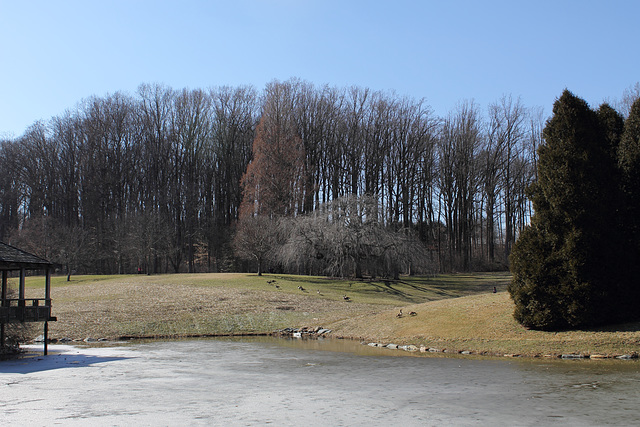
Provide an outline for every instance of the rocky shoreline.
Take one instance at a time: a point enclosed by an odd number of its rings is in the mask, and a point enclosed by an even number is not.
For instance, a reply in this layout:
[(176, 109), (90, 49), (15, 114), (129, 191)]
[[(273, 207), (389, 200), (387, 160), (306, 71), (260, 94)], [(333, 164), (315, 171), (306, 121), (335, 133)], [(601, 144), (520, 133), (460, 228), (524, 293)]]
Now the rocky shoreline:
[[(208, 338), (239, 337), (247, 337), (268, 336), (281, 337), (304, 338), (316, 338), (330, 334), (332, 330), (317, 326), (315, 327), (308, 327), (294, 328), (290, 327), (270, 332), (252, 332), (213, 334), (188, 334), (156, 335), (125, 335), (119, 336), (115, 339), (104, 338), (87, 337), (83, 339), (66, 337), (58, 338), (50, 338), (47, 343), (54, 344), (59, 343), (63, 344), (72, 343), (97, 343), (117, 341), (173, 339)], [(30, 342), (38, 344), (44, 342), (44, 336), (40, 335)]]
[(543, 355), (527, 356), (519, 354), (508, 354), (488, 352), (477, 352), (466, 350), (453, 350), (445, 348), (439, 348), (424, 346), (391, 344), (383, 344), (374, 342), (366, 343), (362, 343), (372, 347), (385, 348), (395, 350), (401, 350), (409, 352), (434, 353), (441, 353), (465, 355), (473, 355), (486, 356), (516, 358), (521, 357), (546, 358), (555, 358), (568, 360), (579, 359), (591, 359), (598, 360), (607, 359), (630, 360), (639, 359), (639, 353), (613, 355), (601, 354), (547, 354)]
[(276, 331), (271, 334), (273, 336), (285, 337), (302, 338), (316, 338), (330, 334), (332, 331), (328, 329), (318, 326), (319, 327), (313, 327), (291, 328), (291, 327)]
[[(635, 352), (628, 354), (591, 354), (581, 353), (524, 355), (516, 353), (505, 354), (487, 351), (475, 351), (433, 347), (423, 345), (419, 346), (411, 344), (406, 345), (390, 343), (367, 342), (360, 340), (361, 344), (373, 347), (419, 353), (425, 353), (485, 356), (513, 358), (551, 358), (569, 360), (589, 359), (594, 360), (614, 359), (621, 360), (635, 360), (639, 358), (639, 354)], [(346, 339), (356, 340), (356, 338), (332, 335), (332, 330), (319, 326), (294, 328), (290, 327), (271, 332), (211, 334), (161, 335), (119, 336), (115, 341), (177, 339), (215, 338), (234, 337), (247, 337), (268, 336), (286, 338), (315, 339), (321, 338)], [(114, 341), (106, 338), (99, 338), (87, 337), (83, 339), (73, 339), (64, 337), (59, 339), (54, 338), (49, 340), (49, 343), (82, 343), (93, 344), (110, 342)], [(33, 343), (42, 343), (44, 339), (42, 335), (33, 340)]]

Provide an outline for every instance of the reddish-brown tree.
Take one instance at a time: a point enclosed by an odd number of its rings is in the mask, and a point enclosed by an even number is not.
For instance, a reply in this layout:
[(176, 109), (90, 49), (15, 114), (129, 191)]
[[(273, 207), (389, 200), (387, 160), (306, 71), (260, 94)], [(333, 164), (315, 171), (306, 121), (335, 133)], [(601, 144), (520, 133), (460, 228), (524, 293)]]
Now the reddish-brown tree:
[(242, 179), (243, 199), (240, 208), (239, 222), (234, 243), (236, 254), (245, 259), (255, 259), (258, 265), (258, 274), (261, 274), (265, 261), (269, 260), (276, 246), (277, 230), (276, 225), (279, 219), (288, 216), (294, 216), (303, 211), (304, 197), (304, 172), (305, 150), (301, 139), (296, 130), (294, 117), (295, 93), (294, 86), (275, 82), (268, 85), (264, 111), (256, 130), (252, 153), (253, 157)]
[(294, 216), (302, 207), (304, 194), (302, 182), (304, 159), (304, 150), (302, 142), (296, 133), (294, 124), (290, 117), (290, 111), (283, 111), (284, 99), (287, 95), (276, 94), (275, 98), (268, 104), (264, 114), (257, 127), (253, 147), (253, 159), (249, 165), (242, 180), (243, 194), (240, 217), (262, 215), (271, 217), (284, 216)]

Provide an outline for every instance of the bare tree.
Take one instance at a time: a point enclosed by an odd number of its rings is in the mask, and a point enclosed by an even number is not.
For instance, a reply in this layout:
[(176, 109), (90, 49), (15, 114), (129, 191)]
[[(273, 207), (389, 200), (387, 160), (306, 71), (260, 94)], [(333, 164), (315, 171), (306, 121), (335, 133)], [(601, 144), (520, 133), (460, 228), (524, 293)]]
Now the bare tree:
[(333, 276), (354, 276), (360, 279), (366, 273), (373, 277), (380, 275), (397, 278), (400, 273), (411, 273), (413, 268), (424, 271), (426, 267), (427, 257), (423, 245), (406, 229), (397, 232), (383, 224), (380, 216), (379, 202), (375, 197), (350, 195), (334, 200), (321, 206), (316, 212), (295, 218), (287, 239), (279, 254), (281, 261), (286, 265), (296, 265), (300, 271), (319, 272)]
[(16, 142), (6, 140), (0, 142), (0, 164), (2, 164), (3, 172), (0, 176), (0, 241), (5, 241), (10, 232), (18, 228), (19, 222), (19, 208), (22, 203), (22, 197), (24, 187), (21, 178), (20, 180), (19, 148)]
[(67, 281), (70, 281), (71, 275), (79, 269), (85, 268), (91, 264), (93, 255), (90, 251), (89, 241), (91, 237), (89, 232), (77, 225), (71, 226), (65, 226), (63, 225), (56, 228), (53, 232), (53, 239), (55, 239), (55, 244), (52, 248), (52, 252), (50, 260), (63, 266), (66, 271)]
[(516, 218), (519, 204), (519, 196), (525, 192), (521, 185), (524, 164), (521, 160), (523, 153), (523, 148), (526, 143), (527, 126), (527, 113), (519, 97), (515, 100), (510, 96), (503, 96), (499, 103), (492, 106), (492, 115), (497, 127), (497, 136), (502, 153), (503, 159), (501, 175), (504, 203), (505, 232), (504, 259), (507, 264), (511, 248), (515, 241), (517, 222)]
[(446, 225), (449, 269), (460, 268), (466, 271), (471, 268), (472, 250), (472, 237), (474, 229), (474, 202), (479, 185), (478, 162), (478, 155), (481, 139), (481, 127), (477, 107), (474, 103), (467, 102), (459, 105), (455, 113), (450, 114), (444, 121), (438, 145), (438, 161), (439, 189), (442, 202), (440, 205)]
[(624, 117), (628, 117), (632, 106), (635, 101), (640, 98), (640, 82), (636, 82), (634, 85), (630, 86), (623, 91), (622, 97), (620, 101), (616, 103), (619, 111)]
[(175, 99), (175, 156), (174, 195), (172, 203), (176, 228), (184, 231), (179, 235), (184, 241), (177, 240), (177, 247), (186, 246), (187, 263), (189, 272), (194, 272), (195, 250), (200, 238), (200, 214), (203, 210), (202, 185), (201, 181), (205, 174), (205, 163), (209, 149), (209, 141), (211, 129), (211, 116), (210, 99), (203, 91), (197, 90), (190, 91), (184, 90)]
[(249, 216), (242, 219), (238, 224), (234, 240), (234, 246), (236, 253), (241, 259), (252, 260), (257, 264), (257, 274), (261, 277), (265, 265), (269, 260), (273, 259), (274, 255), (278, 248), (278, 220), (265, 216)]
[[(169, 232), (163, 239), (170, 239), (171, 231), (167, 229), (172, 222), (169, 209), (170, 189), (171, 155), (170, 142), (172, 137), (171, 122), (173, 99), (176, 95), (172, 89), (159, 85), (141, 85), (138, 90), (139, 100), (138, 106), (139, 136), (142, 147), (142, 161), (139, 168), (140, 177), (143, 183), (139, 193), (141, 208), (140, 216), (144, 218), (152, 229), (148, 231), (148, 237), (153, 243), (158, 240), (161, 233)], [(161, 271), (163, 261), (169, 256), (169, 245), (152, 245), (146, 253), (153, 258), (148, 260), (147, 271), (154, 273)]]

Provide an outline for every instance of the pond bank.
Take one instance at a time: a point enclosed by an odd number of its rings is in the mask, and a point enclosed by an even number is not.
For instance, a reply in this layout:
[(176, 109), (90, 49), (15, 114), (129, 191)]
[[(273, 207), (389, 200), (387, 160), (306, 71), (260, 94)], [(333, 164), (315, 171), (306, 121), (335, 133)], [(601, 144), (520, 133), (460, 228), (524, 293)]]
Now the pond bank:
[[(406, 345), (373, 343), (366, 344), (369, 346), (409, 352), (432, 353), (487, 356), (512, 358), (523, 357), (527, 357), (527, 355), (515, 354), (505, 354), (486, 351), (478, 352), (467, 350), (453, 350), (445, 348), (441, 348), (422, 346), (419, 347), (412, 344)], [(608, 359), (631, 360), (638, 359), (638, 353), (624, 354), (613, 354), (609, 355), (605, 354), (580, 354), (568, 353), (566, 354), (558, 354), (534, 355), (528, 357), (541, 358), (553, 358), (573, 360), (580, 359), (590, 359), (597, 360)]]
[(53, 282), (54, 311), (59, 321), (50, 323), (49, 336), (59, 342), (93, 342), (123, 339), (159, 339), (274, 335), (299, 333), (307, 336), (306, 330), (331, 329), (330, 337), (381, 345), (415, 346), (429, 352), (518, 357), (554, 358), (558, 357), (593, 358), (637, 357), (640, 350), (640, 322), (587, 331), (543, 332), (525, 329), (513, 319), (513, 304), (505, 289), (510, 277), (504, 274), (473, 273), (475, 274), (439, 276), (434, 278), (408, 278), (392, 283), (360, 282), (301, 276), (230, 274), (203, 274), (148, 276), (121, 276), (100, 280), (89, 277), (76, 277), (74, 282)]
[[(423, 345), (368, 342), (353, 337), (335, 336), (330, 329), (319, 327), (308, 327), (296, 328), (290, 327), (278, 331), (261, 333), (198, 334), (189, 334), (177, 336), (120, 336), (114, 341), (118, 342), (141, 341), (156, 341), (215, 338), (239, 338), (268, 337), (305, 340), (332, 339), (353, 341), (370, 347), (414, 353), (423, 353), (449, 355), (502, 357), (507, 358), (538, 358), (572, 360), (584, 359), (599, 360), (609, 359), (628, 360), (635, 360), (639, 358), (637, 351), (627, 354), (588, 354), (582, 353), (528, 354), (506, 353), (491, 351), (479, 351), (451, 349), (444, 343), (439, 347), (432, 347)], [(95, 344), (108, 345), (114, 342), (104, 338), (97, 339), (88, 337), (82, 340), (66, 338), (49, 340), (49, 344)], [(41, 343), (41, 340), (37, 339), (32, 343)]]

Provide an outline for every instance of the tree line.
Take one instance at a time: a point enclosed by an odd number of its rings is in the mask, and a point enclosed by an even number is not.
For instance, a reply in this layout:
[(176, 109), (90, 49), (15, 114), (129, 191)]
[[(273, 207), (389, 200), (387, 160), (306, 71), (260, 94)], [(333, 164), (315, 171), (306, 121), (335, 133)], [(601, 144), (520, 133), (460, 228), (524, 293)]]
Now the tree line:
[[(336, 200), (362, 199), (368, 207), (374, 199), (376, 223), (398, 235), (415, 237), (431, 271), (506, 268), (512, 245), (533, 212), (525, 189), (536, 179), (537, 149), (541, 144), (544, 119), (540, 111), (526, 108), (519, 99), (506, 95), (484, 110), (471, 101), (463, 102), (443, 118), (435, 115), (425, 100), (359, 87), (342, 88), (316, 85), (296, 79), (270, 82), (261, 92), (250, 86), (176, 90), (162, 85), (141, 85), (135, 95), (119, 93), (87, 99), (59, 116), (30, 126), (21, 137), (0, 142), (0, 159), (4, 173), (0, 178), (0, 239), (25, 248), (61, 264), (71, 271), (103, 273), (205, 271), (238, 271), (254, 267), (255, 262), (244, 261), (233, 239), (241, 227), (241, 217), (296, 218), (336, 211)], [(324, 251), (313, 256), (331, 257), (335, 274), (354, 274), (338, 267), (343, 257)], [(300, 261), (290, 261), (268, 267), (300, 271)], [(394, 268), (408, 273), (408, 266)]]
[(210, 90), (176, 90), (160, 85), (141, 85), (135, 97), (119, 93), (101, 98), (95, 97), (82, 102), (77, 108), (45, 123), (35, 123), (19, 139), (2, 142), (0, 156), (4, 171), (0, 192), (0, 238), (13, 241), (73, 270), (104, 273), (134, 272), (139, 268), (146, 272), (225, 270), (230, 257), (225, 248), (241, 202), (240, 179), (250, 159), (256, 121), (259, 114), (258, 92), (252, 87), (223, 87)]

